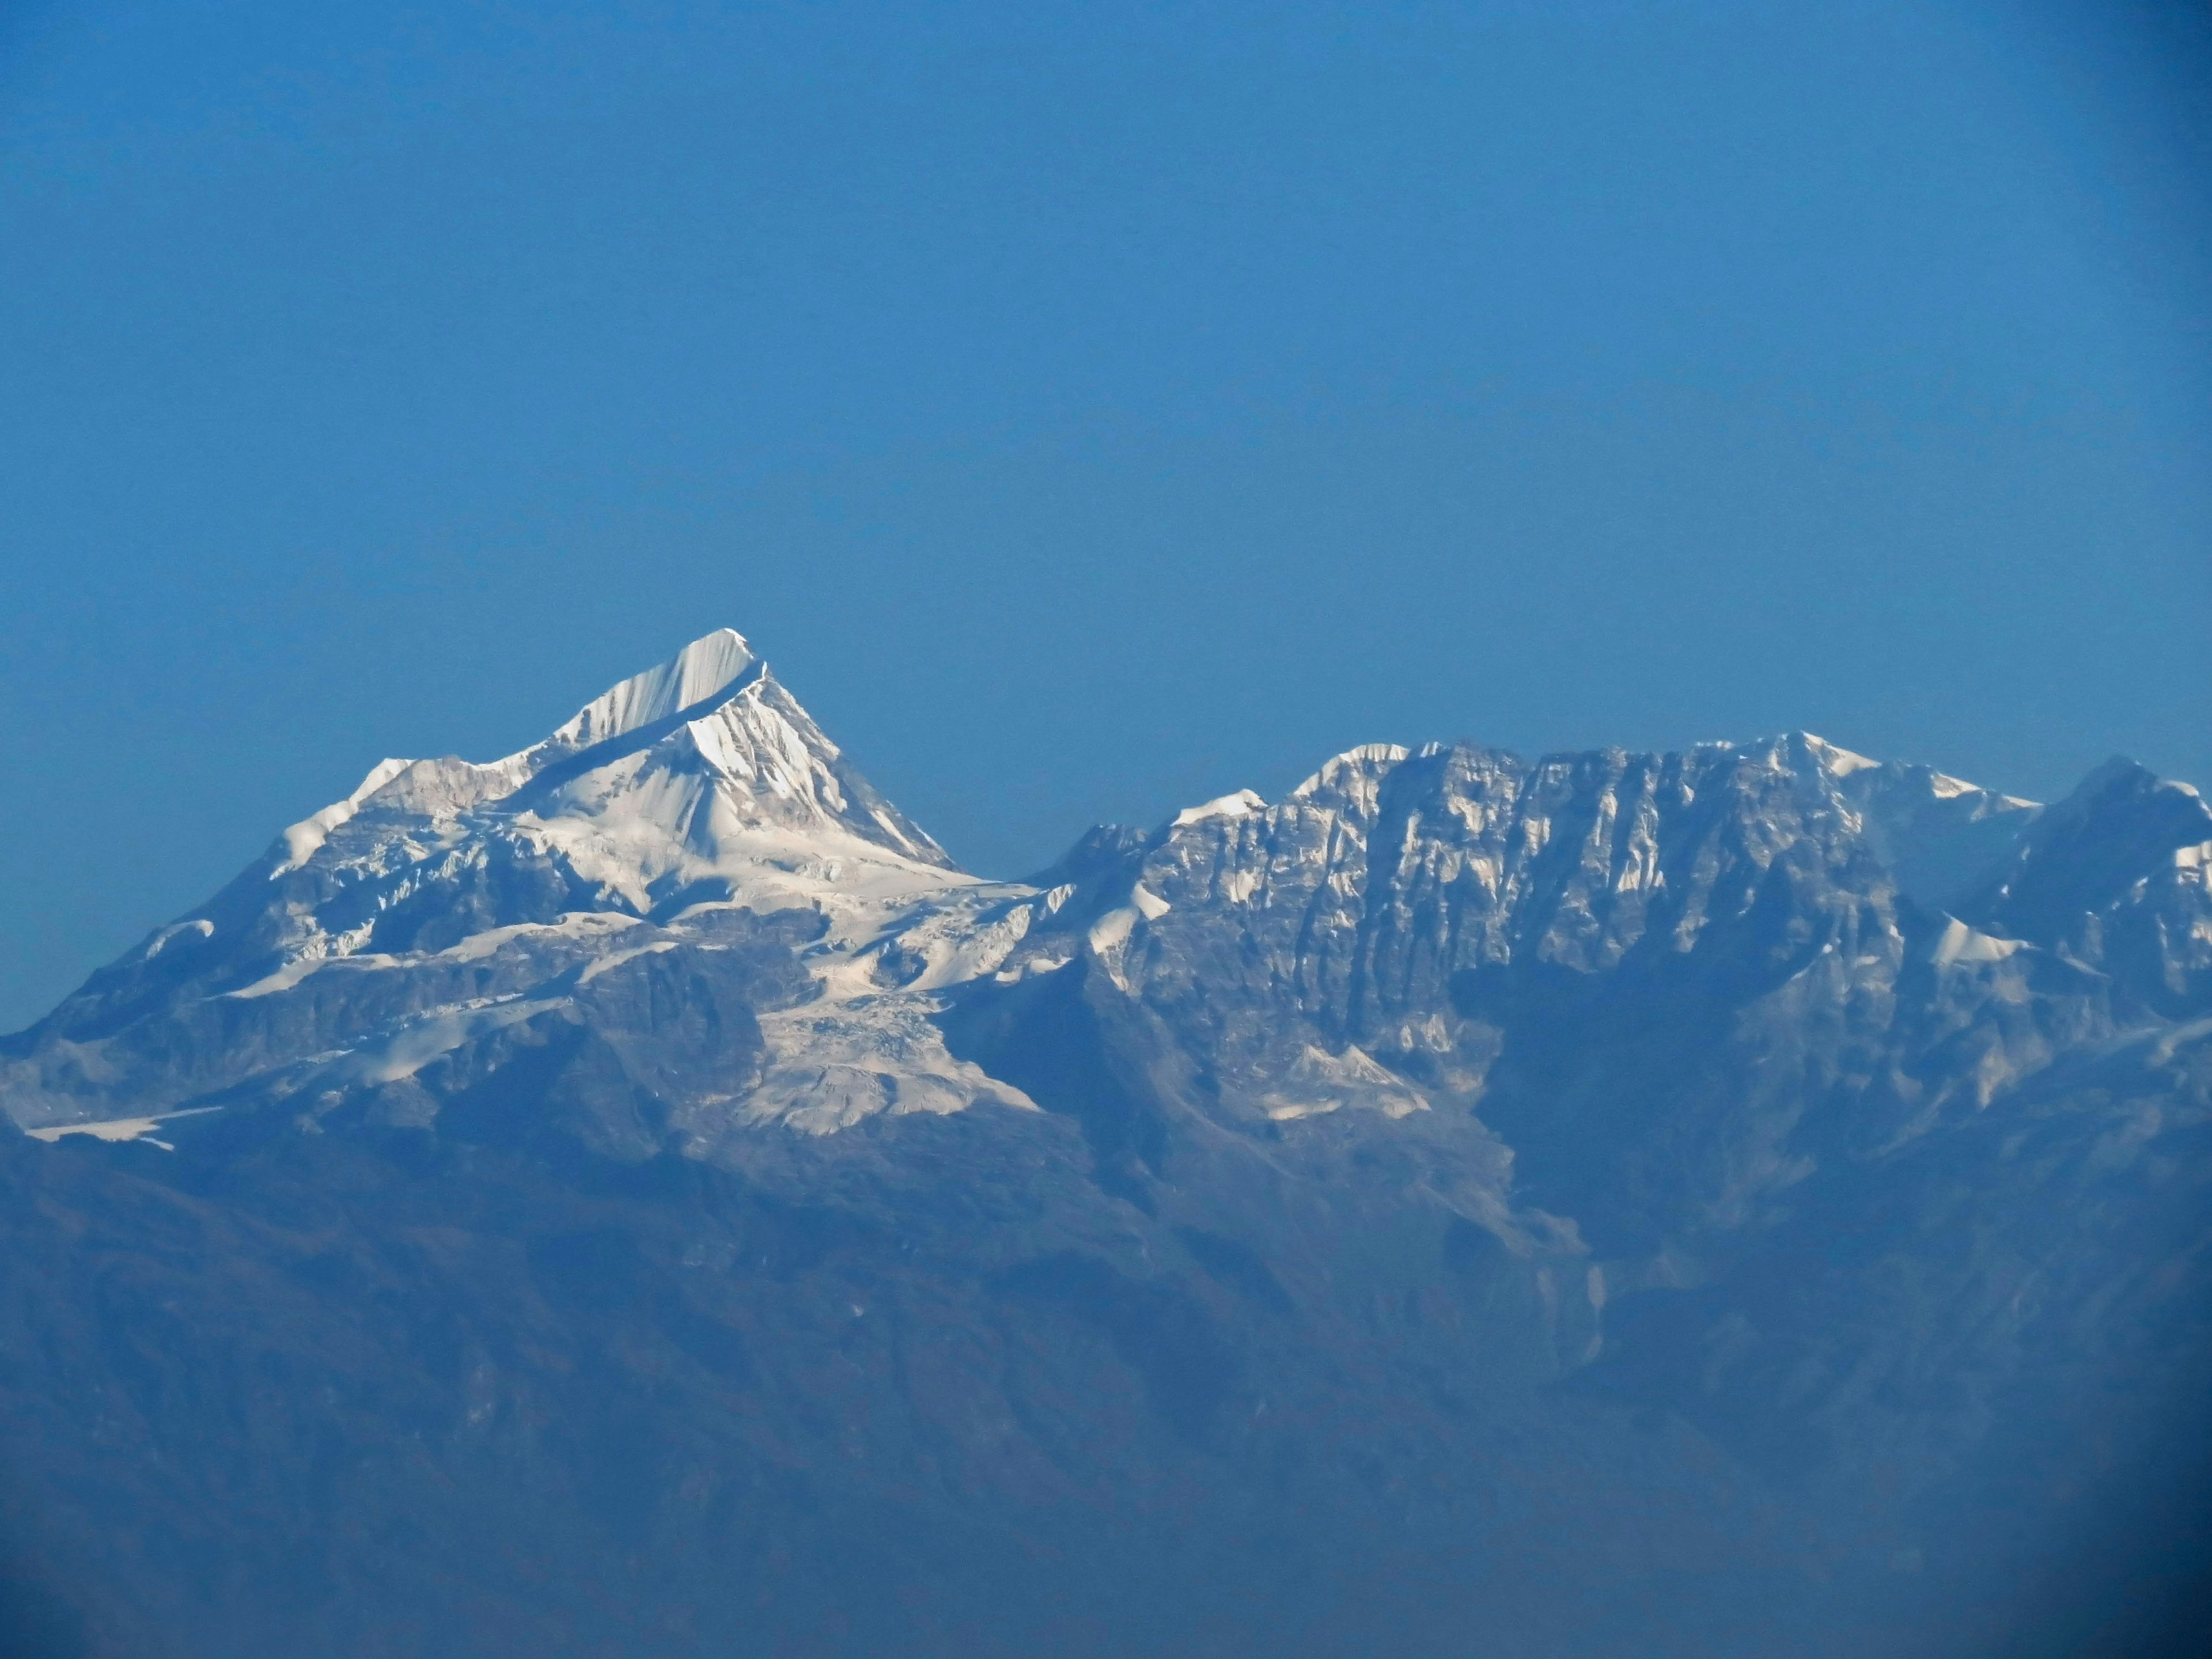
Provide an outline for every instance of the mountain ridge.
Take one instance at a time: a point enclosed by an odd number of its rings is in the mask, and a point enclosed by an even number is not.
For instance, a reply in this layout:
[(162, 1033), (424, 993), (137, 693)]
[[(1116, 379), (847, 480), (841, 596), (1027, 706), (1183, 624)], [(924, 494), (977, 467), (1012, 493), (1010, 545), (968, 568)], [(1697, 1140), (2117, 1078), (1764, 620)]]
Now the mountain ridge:
[[(24, 1128), (95, 1122), (106, 1098), (147, 1116), (146, 1067), (111, 1060), (132, 1024), (212, 1002), (288, 998), (331, 964), (404, 971), (534, 945), (546, 956), (540, 985), (444, 1005), (409, 999), (402, 1018), (445, 1026), (414, 1048), (535, 1018), (637, 953), (687, 948), (659, 926), (684, 917), (811, 910), (820, 922), (810, 995), (847, 1010), (836, 1023), (792, 1014), (811, 1040), (838, 1026), (837, 1077), (871, 1064), (942, 1109), (996, 1094), (928, 1037), (945, 993), (976, 981), (1015, 982), (1087, 956), (1127, 993), (1128, 959), (1184, 927), (1168, 913), (1191, 898), (1268, 960), (1269, 987), (1247, 987), (1264, 1006), (1291, 983), (1291, 1011), (1320, 1036), (1247, 1063), (1284, 1074), (1261, 1091), (1295, 1116), (1302, 1088), (1413, 1109), (1427, 1084), (1478, 1089), (1482, 1062), (1437, 1052), (1451, 978), (1529, 961), (1607, 973), (1671, 928), (1671, 950), (1689, 953), (1716, 906), (1739, 914), (1816, 843), (1825, 865), (1871, 860), (1891, 893), (1869, 916), (1893, 978), (1906, 951), (1898, 904), (1969, 929), (1938, 951), (1947, 965), (2026, 947), (2095, 969), (2109, 931), (2128, 967), (2122, 998), (2185, 1009), (2212, 976), (2212, 929), (2201, 875), (2212, 821), (2195, 792), (2115, 761), (2054, 810), (1911, 764), (1876, 762), (1804, 732), (1656, 755), (1613, 748), (1534, 759), (1469, 744), (1364, 744), (1333, 757), (1273, 805), (1249, 789), (1183, 811), (1149, 832), (1098, 828), (1036, 886), (972, 878), (852, 768), (737, 631), (722, 628), (600, 695), (539, 743), (494, 763), (385, 760), (352, 794), (293, 826), (211, 903), (165, 927), (0, 1050), (0, 1098)], [(2083, 921), (2053, 917), (2039, 885), (2038, 845), (2061, 832), (2120, 843)], [(193, 1089), (154, 1091), (162, 1111), (219, 1109), (266, 1066), (203, 1069)], [(346, 1052), (371, 1034), (311, 1023), (291, 1060)], [(1418, 1004), (1427, 1035), (1384, 1031), (1391, 1011)], [(191, 1040), (213, 1057), (242, 1052), (230, 1036)], [(1374, 839), (1403, 843), (1395, 866), (1371, 854)], [(283, 1062), (283, 1038), (247, 1051)], [(1311, 948), (1280, 939), (1291, 917)]]
[(501, 762), (391, 762), (0, 1049), (0, 1458), (35, 1504), (1, 1511), (117, 1589), (105, 1629), (115, 1652), (701, 1652), (742, 1640), (808, 1653), (1460, 1653), (1475, 1627), (1503, 1654), (1958, 1653), (1990, 1641), (2155, 1652), (2145, 1623), (2212, 1555), (2212, 1521), (2166, 1475), (2212, 1464), (2191, 1404), (2212, 1376), (2212, 817), (2196, 793), (2115, 763), (2048, 807), (1796, 733), (1652, 756), (1616, 748), (1528, 758), (1468, 742), (1345, 750), (1275, 802), (1239, 790), (1137, 830), (1102, 825), (1028, 883), (970, 877), (866, 782), (737, 633), (718, 630)]

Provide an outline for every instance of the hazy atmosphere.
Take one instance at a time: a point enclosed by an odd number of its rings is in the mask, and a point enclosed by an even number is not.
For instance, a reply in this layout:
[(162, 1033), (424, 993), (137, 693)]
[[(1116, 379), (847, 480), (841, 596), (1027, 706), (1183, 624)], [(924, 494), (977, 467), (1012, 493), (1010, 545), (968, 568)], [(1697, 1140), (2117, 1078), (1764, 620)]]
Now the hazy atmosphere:
[(1276, 6), (139, 5), (29, 3), (0, 18), (1, 760), (16, 791), (0, 837), (0, 1030), (16, 1027), (389, 754), (491, 757), (529, 742), (599, 689), (716, 625), (742, 629), (875, 780), (971, 869), (1010, 876), (1047, 863), (1093, 820), (1143, 823), (1240, 785), (1273, 797), (1339, 747), (1464, 735), (1519, 749), (1669, 745), (1799, 727), (2040, 799), (2117, 750), (2172, 775), (2212, 781), (2204, 639), (2212, 612), (2204, 29), (2198, 9), (2054, 4)]
[(0, 1659), (2199, 1659), (2212, 1581), (2212, 10), (2084, 0), (1313, 4), (40, 3), (0, 4)]

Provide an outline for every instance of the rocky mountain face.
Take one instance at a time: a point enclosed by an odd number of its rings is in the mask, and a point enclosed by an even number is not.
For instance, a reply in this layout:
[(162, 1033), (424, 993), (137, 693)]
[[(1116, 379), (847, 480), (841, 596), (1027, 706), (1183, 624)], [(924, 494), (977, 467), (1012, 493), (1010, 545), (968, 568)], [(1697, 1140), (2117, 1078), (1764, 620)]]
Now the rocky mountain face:
[(2193, 790), (2116, 761), (2047, 808), (1801, 735), (1673, 753), (1519, 757), (1468, 744), (1350, 750), (1272, 805), (1245, 791), (1145, 831), (1102, 828), (1028, 883), (975, 880), (866, 784), (738, 635), (723, 630), (605, 695), (538, 745), (495, 763), (392, 760), (0, 1050), (5, 1252), (0, 1255), (0, 1621), (49, 1654), (1911, 1654), (2194, 1652), (2183, 1618), (2211, 1559), (2212, 815)]

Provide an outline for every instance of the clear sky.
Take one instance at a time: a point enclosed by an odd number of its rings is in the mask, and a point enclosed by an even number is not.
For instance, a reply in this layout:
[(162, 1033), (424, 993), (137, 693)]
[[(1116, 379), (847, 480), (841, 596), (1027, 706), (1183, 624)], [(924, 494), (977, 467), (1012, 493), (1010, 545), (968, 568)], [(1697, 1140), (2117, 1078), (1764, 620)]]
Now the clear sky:
[(493, 757), (535, 739), (600, 688), (717, 624), (744, 630), (860, 765), (974, 869), (1009, 875), (1043, 864), (1091, 820), (1143, 821), (1241, 785), (1273, 795), (1350, 744), (1465, 735), (1522, 749), (1669, 745), (1796, 726), (2045, 797), (2114, 750), (2212, 784), (2212, 119), (2202, 7), (2094, 3), (1545, 3), (746, 5), (15, 0), (0, 18), (0, 1030), (20, 1024), (389, 754)]

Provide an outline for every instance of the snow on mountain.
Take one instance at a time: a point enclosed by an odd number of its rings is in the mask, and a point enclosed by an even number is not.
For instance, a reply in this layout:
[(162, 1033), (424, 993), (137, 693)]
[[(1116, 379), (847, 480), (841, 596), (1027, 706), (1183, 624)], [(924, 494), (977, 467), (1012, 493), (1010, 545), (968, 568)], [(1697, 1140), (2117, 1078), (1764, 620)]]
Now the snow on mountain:
[[(2104, 935), (2130, 942), (2095, 959), (2053, 923), (2032, 937), (2004, 924), (2021, 902), (1975, 898), (2045, 837), (2045, 809), (1920, 766), (1877, 762), (1802, 733), (1662, 756), (1604, 750), (1534, 761), (1473, 745), (1366, 746), (1338, 756), (1273, 806), (1248, 790), (1183, 812), (1147, 836), (1097, 835), (1040, 880), (1056, 884), (994, 978), (1022, 988), (1083, 959), (1175, 1036), (1232, 1119), (1281, 1121), (1361, 1108), (1395, 1119), (1425, 1108), (1502, 1111), (1500, 1060), (1534, 1011), (1551, 1006), (1562, 1032), (1597, 1019), (1602, 986), (1618, 981), (1624, 1000), (1683, 999), (1682, 1030), (1734, 1008), (1709, 1052), (1676, 1063), (1718, 1066), (1718, 1045), (1770, 1042), (1786, 1053), (1816, 1027), (1838, 1053), (1818, 1063), (1898, 1078), (1858, 1095), (1838, 1134), (1868, 1140), (1925, 1132), (1956, 1099), (1978, 1099), (2051, 1063), (2069, 1041), (2106, 1033), (2197, 994), (2203, 952), (2180, 894), (2202, 894), (2193, 793), (2126, 787), (2093, 840), (2108, 862), (2147, 885), (2161, 926), (2112, 923)], [(1791, 1063), (1732, 1101), (1713, 1090), (1683, 1107), (1740, 1142), (1715, 1148), (1707, 1201), (1737, 1207), (1800, 1179), (1808, 1164), (1782, 1152), (1815, 1087)], [(1972, 1020), (1985, 1021), (1972, 1079), (1913, 1082)], [(2069, 848), (2066, 869), (2094, 866), (2086, 850)]]
[[(207, 905), (103, 971), (39, 1028), (33, 1054), (0, 1060), (8, 1109), (22, 1122), (98, 1119), (131, 1103), (132, 1116), (259, 1081), (285, 1095), (392, 1085), (473, 1042), (545, 1016), (582, 1018), (641, 955), (714, 951), (733, 916), (804, 918), (810, 1007), (759, 1023), (767, 1049), (757, 1074), (710, 1094), (745, 1102), (738, 1116), (834, 1127), (868, 1110), (951, 1109), (982, 1099), (1024, 1102), (948, 1056), (924, 1017), (930, 989), (887, 988), (873, 976), (885, 945), (926, 909), (929, 948), (949, 961), (989, 937), (1012, 894), (961, 873), (934, 841), (871, 787), (734, 630), (720, 629), (596, 698), (539, 744), (487, 764), (444, 759), (382, 761), (352, 793), (284, 831), (267, 854)], [(179, 1045), (137, 1022), (153, 1014), (195, 1033)], [(824, 1109), (817, 1096), (842, 1088), (845, 1105)]]
[[(5, 1236), (6, 1466), (46, 1504), (24, 1536), (78, 1538), (167, 1632), (181, 1607), (221, 1606), (210, 1651), (385, 1652), (449, 1623), (448, 1651), (760, 1644), (765, 1615), (818, 1647), (823, 1608), (910, 1610), (950, 1652), (1018, 1595), (1041, 1620), (994, 1651), (1098, 1650), (1157, 1652), (1278, 1609), (1285, 1653), (1325, 1616), (1364, 1654), (1406, 1606), (1436, 1613), (1424, 1651), (1461, 1652), (1474, 1630), (1525, 1652), (1773, 1652), (1775, 1628), (1828, 1632), (1833, 1654), (1990, 1645), (1990, 1564), (2130, 1559), (2170, 1571), (2136, 1522), (2119, 1548), (2066, 1553), (2113, 1471), (2200, 1469), (2212, 1237), (2212, 814), (2193, 791), (2117, 762), (2049, 808), (1798, 733), (1648, 755), (1613, 749), (1528, 758), (1468, 742), (1349, 749), (1274, 802), (1240, 789), (1139, 829), (1098, 828), (1028, 883), (977, 880), (868, 786), (738, 635), (720, 630), (597, 698), (537, 744), (496, 761), (391, 760), (0, 1049)], [(1221, 1598), (1133, 1635), (1112, 1622), (1190, 1583)], [(2113, 1517), (2169, 1512), (2107, 1484)], [(1836, 1626), (1867, 1605), (1886, 1634)]]
[(933, 841), (872, 789), (734, 630), (720, 629), (690, 644), (667, 662), (610, 689), (535, 746), (484, 765), (447, 759), (381, 762), (353, 794), (286, 831), (276, 877), (303, 866), (325, 846), (331, 831), (365, 812), (448, 823), (471, 813), (521, 823), (569, 858), (580, 872), (636, 902), (646, 888), (672, 875), (693, 880), (764, 864), (819, 864), (823, 859), (951, 869), (951, 860)]
[[(17, 1122), (40, 1127), (298, 1100), (404, 1120), (429, 1115), (497, 1056), (572, 1029), (606, 1050), (596, 1061), (661, 1103), (651, 1132), (702, 1152), (768, 1121), (824, 1133), (878, 1114), (1032, 1103), (946, 1048), (939, 1026), (951, 1003), (1090, 971), (1143, 1008), (1216, 1079), (1222, 1109), (1285, 1121), (1364, 1104), (1389, 1119), (1484, 1096), (1498, 1040), (1480, 988), (1510, 968), (1602, 975), (1662, 955), (1716, 960), (1772, 928), (1860, 1020), (1886, 1025), (1911, 962), (2005, 968), (2011, 948), (1909, 939), (1956, 919), (1973, 934), (2088, 962), (2095, 941), (2045, 916), (2046, 877), (2002, 873), (2063, 832), (2068, 867), (2100, 868), (2082, 836), (2108, 852), (2101, 894), (2153, 852), (2177, 897), (2101, 927), (2185, 1000), (2204, 972), (2197, 934), (2201, 801), (2124, 781), (2100, 786), (2112, 802), (2057, 814), (1923, 768), (1873, 761), (1805, 733), (1653, 756), (1613, 750), (1526, 761), (1468, 744), (1348, 750), (1273, 805), (1246, 789), (1186, 809), (1150, 834), (1098, 830), (1034, 885), (978, 881), (864, 780), (738, 633), (721, 629), (596, 698), (538, 744), (496, 761), (385, 760), (353, 793), (299, 823), (210, 903), (155, 934), (0, 1052), (0, 1091)], [(683, 1008), (702, 1025), (680, 1065), (653, 1037)]]
[(541, 747), (570, 754), (667, 720), (686, 710), (702, 711), (716, 704), (754, 668), (758, 661), (747, 641), (733, 629), (718, 629), (692, 642), (666, 662), (623, 682), (595, 699), (556, 731)]

